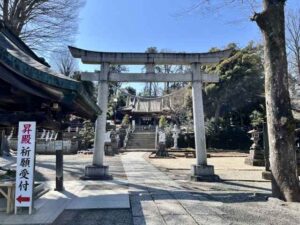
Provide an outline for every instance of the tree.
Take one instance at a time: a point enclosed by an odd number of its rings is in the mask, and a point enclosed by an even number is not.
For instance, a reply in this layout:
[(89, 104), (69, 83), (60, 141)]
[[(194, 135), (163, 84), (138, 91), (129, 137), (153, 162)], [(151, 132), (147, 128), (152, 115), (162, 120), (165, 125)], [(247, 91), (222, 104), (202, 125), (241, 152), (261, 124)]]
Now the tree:
[(288, 14), (287, 19), (287, 26), (286, 24), (287, 32), (287, 46), (290, 53), (290, 63), (292, 71), (293, 72), (295, 73), (295, 77), (297, 77), (297, 83), (300, 84), (300, 10), (296, 11), (292, 11)]
[(82, 140), (82, 142), (81, 146), (85, 149), (91, 148), (94, 142), (94, 137), (95, 133), (94, 128), (94, 123), (93, 123), (89, 120), (85, 120), (83, 123), (83, 129), (80, 129), (79, 134)]
[(84, 2), (83, 0), (0, 0), (0, 17), (4, 22), (12, 31), (16, 35), (23, 39), (32, 49), (41, 51), (44, 55), (48, 51), (66, 45), (66, 43), (70, 42), (76, 33), (79, 9), (83, 6)]
[[(126, 101), (123, 95), (117, 95), (117, 91), (121, 88), (122, 84), (121, 82), (110, 82), (109, 85), (109, 90), (108, 109), (107, 114), (108, 118), (112, 119), (113, 117), (113, 115), (115, 119), (116, 117), (117, 110), (120, 106), (124, 106), (126, 102)], [(126, 66), (122, 65), (110, 65), (110, 71), (116, 73), (120, 73), (128, 71), (128, 69)]]
[(71, 77), (72, 77), (77, 70), (78, 66), (77, 62), (76, 61), (68, 50), (64, 51), (61, 51), (55, 52), (52, 56), (57, 71), (66, 76)]
[[(291, 109), (291, 105), (288, 88), (288, 67), (286, 50), (285, 27), (285, 4), (287, 0), (262, 0), (263, 6), (262, 12), (254, 14), (251, 20), (256, 22), (262, 33), (264, 41), (264, 59), (265, 81), (266, 112), (267, 116), (268, 133), (270, 153), (270, 160), (272, 175), (272, 196), (288, 201), (300, 201), (300, 191), (299, 180), (297, 172), (296, 155), (296, 147), (294, 142), (295, 124)], [(234, 0), (236, 1), (223, 1), (229, 4), (243, 3), (243, 1)], [(216, 2), (212, 0), (208, 1), (199, 1), (199, 7), (208, 2)]]
[(181, 88), (183, 89), (176, 91), (176, 89), (173, 93), (171, 92), (169, 97), (166, 97), (167, 99), (169, 98), (169, 101), (167, 101), (168, 107), (170, 108), (169, 117), (170, 115), (172, 121), (176, 123), (178, 125), (189, 125), (193, 124), (192, 117), (193, 106), (192, 101), (192, 93), (191, 86), (186, 87), (188, 88)]
[(262, 13), (255, 13), (251, 20), (256, 22), (262, 32), (264, 39), (264, 58), (266, 106), (268, 130), (270, 153), (270, 160), (272, 175), (272, 194), (276, 197), (289, 201), (300, 201), (300, 193), (299, 180), (297, 172), (295, 137), (295, 124), (291, 109), (291, 105), (288, 88), (288, 68), (286, 51), (285, 32), (285, 6), (286, 0), (263, 0), (264, 6)]
[[(252, 41), (246, 47), (241, 49), (236, 46), (236, 44), (229, 44), (228, 47), (234, 47), (233, 51), (230, 57), (222, 61), (215, 66), (211, 66), (203, 67), (204, 70), (209, 73), (218, 73), (220, 76), (220, 81), (217, 83), (208, 84), (205, 86), (204, 93), (205, 96), (204, 101), (206, 118), (210, 119), (212, 118), (217, 121), (221, 118), (229, 118), (230, 122), (240, 126), (249, 125), (250, 121), (249, 117), (251, 112), (254, 110), (261, 110), (261, 106), (264, 102), (264, 89), (263, 80), (264, 78), (261, 46), (255, 46)], [(217, 50), (214, 47), (211, 51)]]

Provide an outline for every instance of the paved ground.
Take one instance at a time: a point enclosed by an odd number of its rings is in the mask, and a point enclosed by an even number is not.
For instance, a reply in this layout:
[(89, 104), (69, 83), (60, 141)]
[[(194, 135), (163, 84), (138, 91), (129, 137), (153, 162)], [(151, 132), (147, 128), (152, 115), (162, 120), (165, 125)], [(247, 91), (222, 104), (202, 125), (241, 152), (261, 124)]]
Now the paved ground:
[[(212, 158), (208, 158), (208, 164), (214, 165), (215, 173), (224, 181), (220, 183), (201, 183), (201, 185), (194, 185), (194, 188), (204, 191), (212, 191), (216, 190), (218, 191), (235, 190), (239, 191), (241, 190), (257, 192), (265, 192), (270, 193), (271, 186), (269, 181), (262, 179), (262, 172), (264, 169), (264, 167), (255, 167), (244, 164), (245, 154), (233, 153), (215, 153)], [(191, 165), (195, 163), (195, 158), (190, 158), (178, 157), (174, 159), (149, 159), (147, 155), (143, 155), (145, 159), (165, 173), (170, 177), (175, 180), (181, 183), (185, 183), (189, 178)]]
[[(64, 155), (64, 180), (67, 181), (78, 180), (78, 178), (84, 174), (84, 169), (86, 165), (90, 165), (92, 161), (92, 155)], [(36, 155), (36, 160), (35, 181), (55, 181), (55, 155)], [(110, 171), (113, 173), (114, 177), (122, 178), (126, 178), (122, 165), (120, 161), (120, 156), (115, 156), (113, 157), (109, 156), (105, 156), (106, 163), (110, 165)], [(13, 157), (0, 158), (0, 166), (6, 167), (10, 167), (15, 168), (16, 164), (15, 165), (16, 159), (13, 155)]]
[[(299, 204), (288, 204), (274, 200), (265, 200), (270, 194), (270, 183), (264, 181), (260, 178), (261, 168), (252, 167), (244, 165), (242, 157), (226, 157), (209, 159), (209, 163), (215, 165), (216, 172), (226, 181), (218, 183), (192, 182), (188, 180), (190, 164), (194, 163), (195, 159), (148, 159), (144, 153), (132, 152), (113, 157), (107, 157), (106, 160), (115, 178), (113, 182), (78, 182), (78, 177), (82, 175), (84, 166), (91, 162), (91, 156), (65, 156), (65, 176), (67, 193), (58, 194), (53, 191), (42, 197), (44, 201), (38, 200), (37, 208), (45, 214), (35, 214), (36, 217), (46, 217), (56, 213), (57, 219), (52, 221), (54, 225), (75, 224), (85, 224), (90, 225), (99, 224), (110, 225), (114, 224), (155, 225), (169, 225), (176, 224), (181, 225), (210, 224), (208, 225), (229, 224), (243, 225), (250, 224), (282, 224), (287, 225), (300, 224), (300, 209)], [(40, 180), (46, 180), (48, 184), (53, 186), (53, 182), (49, 181), (55, 179), (54, 156), (37, 156), (37, 169)], [(7, 220), (7, 215), (0, 213), (0, 224), (34, 224), (32, 218), (24, 216), (18, 217), (18, 220)], [(116, 209), (117, 204), (109, 208), (109, 203), (124, 203), (124, 190), (130, 200), (130, 208)], [(44, 204), (53, 204), (52, 208), (59, 206), (56, 211), (50, 211)], [(14, 163), (1, 159), (0, 165)], [(96, 204), (98, 209), (90, 209)]]
[[(54, 191), (55, 185), (55, 156), (38, 155), (36, 159), (36, 176), (38, 181), (43, 181), (50, 190), (50, 191), (34, 202), (35, 211), (32, 215), (28, 215), (26, 211), (18, 213), (20, 215), (8, 215), (2, 212), (0, 214), (0, 224), (52, 224), (53, 222), (56, 224), (75, 224), (74, 218), (77, 224), (101, 224), (105, 225), (118, 224), (125, 224), (121, 221), (128, 217), (128, 212), (131, 216), (128, 188), (125, 172), (122, 165), (120, 156), (110, 157), (106, 157), (106, 163), (110, 165), (110, 171), (115, 179), (111, 181), (83, 181), (78, 178), (83, 175), (84, 166), (89, 164), (92, 160), (91, 156), (81, 156), (77, 155), (64, 156), (64, 163), (65, 167), (64, 174), (65, 181), (64, 182), (65, 191), (61, 192)], [(0, 165), (5, 167), (9, 166), (15, 167), (15, 160), (13, 157), (5, 159), (0, 158)], [(79, 215), (83, 214), (90, 215), (94, 214), (94, 218), (98, 218), (97, 223), (89, 223), (92, 221)], [(110, 220), (106, 220), (108, 212), (114, 214), (120, 214), (120, 216)], [(62, 218), (66, 220), (54, 222), (57, 217), (63, 213)], [(120, 210), (119, 213), (115, 209)]]
[[(257, 186), (239, 181), (228, 183), (201, 183), (191, 182), (176, 176), (172, 173), (165, 173), (155, 167), (145, 159), (142, 153), (130, 153), (122, 157), (124, 168), (128, 178), (129, 188), (134, 224), (138, 225), (143, 224), (165, 224), (169, 225), (176, 224), (194, 225), (199, 224), (274, 224), (300, 224), (300, 218), (299, 209), (298, 205), (289, 206), (282, 205), (275, 201), (266, 201), (266, 197), (270, 194), (270, 189), (258, 186), (264, 182), (258, 182)], [(173, 159), (168, 159), (161, 162), (160, 166), (168, 167), (173, 164), (174, 168), (182, 166), (181, 162), (177, 162)], [(153, 159), (151, 162), (159, 161), (161, 159)]]
[(132, 217), (130, 209), (122, 209), (116, 210), (118, 209), (108, 210), (98, 210), (94, 209), (96, 210), (82, 210), (79, 212), (75, 210), (65, 210), (55, 221), (52, 225), (82, 225), (86, 224), (91, 225), (131, 225), (133, 224)]

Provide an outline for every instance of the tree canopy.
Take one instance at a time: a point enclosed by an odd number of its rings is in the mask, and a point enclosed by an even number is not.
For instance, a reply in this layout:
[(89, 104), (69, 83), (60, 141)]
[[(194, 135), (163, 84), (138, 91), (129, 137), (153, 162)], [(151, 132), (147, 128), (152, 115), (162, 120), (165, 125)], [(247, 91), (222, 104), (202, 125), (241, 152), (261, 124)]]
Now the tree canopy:
[(244, 48), (239, 48), (234, 44), (230, 44), (229, 46), (234, 48), (230, 57), (224, 60), (215, 66), (209, 66), (205, 68), (206, 72), (217, 72), (220, 76), (220, 83), (209, 84), (205, 86), (205, 98), (204, 98), (206, 117), (209, 119), (213, 117), (217, 120), (221, 117), (225, 117), (229, 115), (234, 119), (234, 115), (239, 115), (239, 122), (245, 119), (249, 121), (249, 117), (252, 111), (255, 110), (262, 111), (262, 106), (264, 102), (264, 78), (262, 56), (262, 47), (258, 45), (256, 46), (251, 42)]

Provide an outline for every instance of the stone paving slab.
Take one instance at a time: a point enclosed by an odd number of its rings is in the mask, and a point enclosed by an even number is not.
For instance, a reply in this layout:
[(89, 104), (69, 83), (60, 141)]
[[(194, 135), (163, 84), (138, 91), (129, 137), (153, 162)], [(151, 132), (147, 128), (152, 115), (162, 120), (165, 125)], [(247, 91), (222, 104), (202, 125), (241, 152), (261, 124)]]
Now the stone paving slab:
[(167, 225), (198, 225), (198, 223), (189, 215), (163, 215), (163, 217)]
[(166, 225), (166, 224), (163, 218), (159, 216), (151, 216), (145, 215), (147, 216), (133, 217), (133, 224), (136, 225)]
[[(126, 174), (128, 178), (132, 210), (135, 225), (150, 224), (181, 224), (193, 225), (198, 223), (196, 221), (191, 215), (196, 212), (203, 215), (220, 214), (224, 214), (224, 212), (218, 209), (211, 209), (207, 206), (212, 203), (209, 202), (207, 198), (202, 195), (197, 195), (188, 191), (166, 175), (166, 174), (162, 172), (150, 164), (143, 158), (141, 153), (128, 153), (127, 155), (123, 155), (122, 160)], [(140, 174), (136, 173), (135, 165), (139, 168), (145, 168), (146, 173), (140, 172)], [(131, 183), (139, 181), (140, 183), (134, 185)], [(138, 190), (144, 190), (144, 194)], [(199, 211), (199, 207), (205, 208)], [(134, 188), (131, 188), (132, 184)]]
[(126, 190), (83, 190), (78, 193), (77, 194), (76, 198), (73, 198), (70, 202), (66, 208), (67, 209), (126, 209), (130, 208), (129, 197), (128, 191)]
[(130, 210), (122, 209), (116, 209), (104, 210), (98, 209), (96, 210), (65, 210), (55, 221), (52, 225), (131, 225), (134, 223), (133, 222)]
[[(128, 180), (134, 219), (134, 225), (154, 224), (165, 225), (172, 224), (189, 225), (187, 224), (210, 225), (250, 225), (254, 224), (277, 225), (296, 225), (300, 224), (300, 218), (299, 211), (295, 214), (289, 209), (282, 209), (269, 204), (265, 199), (270, 193), (270, 182), (262, 181), (258, 175), (262, 168), (254, 169), (245, 168), (240, 171), (233, 168), (236, 166), (244, 166), (239, 157), (235, 157), (229, 166), (225, 165), (231, 161), (228, 157), (225, 163), (221, 164), (217, 172), (228, 173), (228, 175), (233, 177), (238, 175), (238, 179), (229, 180), (222, 182), (193, 182), (188, 180), (189, 170), (176, 170), (177, 166), (181, 166), (179, 161), (174, 160), (172, 165), (174, 170), (166, 170), (157, 166), (155, 162), (152, 166), (142, 153), (129, 153), (121, 157)], [(171, 166), (167, 163), (174, 159), (169, 159), (165, 161), (165, 167)], [(146, 195), (141, 198), (138, 197), (139, 194)], [(160, 159), (152, 159), (151, 162), (155, 160), (160, 161)], [(210, 161), (217, 161), (217, 158)], [(235, 166), (233, 162), (238, 162)]]
[(48, 224), (53, 222), (57, 216), (59, 216), (66, 206), (68, 205), (69, 201), (69, 196), (66, 194), (53, 191), (49, 192), (39, 199), (35, 201), (35, 210), (34, 210), (32, 215), (25, 214), (21, 215), (20, 214), (16, 215), (12, 214), (8, 215), (8, 214), (1, 213), (1, 225), (10, 224)]
[[(128, 189), (103, 190), (83, 190), (85, 185), (106, 186), (109, 186), (107, 181), (82, 181), (67, 181), (63, 183), (66, 191), (60, 192), (53, 191), (54, 182), (48, 182), (47, 184), (52, 190), (45, 194), (39, 199), (35, 201), (35, 209), (33, 215), (17, 215), (0, 213), (1, 219), (1, 225), (10, 224), (50, 224), (66, 209), (129, 209), (130, 207)], [(125, 180), (111, 181), (111, 185), (118, 185), (118, 183), (124, 183)]]
[(156, 205), (152, 200), (152, 199), (147, 200), (143, 200), (139, 199), (139, 200), (132, 198), (131, 199), (131, 204), (132, 214), (134, 217), (149, 216), (158, 216), (159, 218), (160, 214), (159, 211)]
[[(194, 182), (187, 180), (187, 170), (175, 170), (167, 171), (159, 169), (144, 159), (144, 153), (138, 153), (134, 152), (108, 158), (111, 171), (115, 172), (114, 181), (73, 181), (76, 176), (81, 173), (85, 161), (72, 156), (72, 160), (66, 156), (67, 164), (66, 169), (67, 179), (65, 183), (67, 191), (62, 193), (51, 191), (35, 202), (36, 214), (30, 216), (22, 215), (12, 220), (13, 216), (0, 213), (0, 224), (50, 224), (54, 221), (53, 225), (74, 225), (85, 224), (92, 225), (97, 224), (106, 225), (117, 224), (152, 225), (185, 224), (221, 225), (225, 224), (244, 225), (256, 224), (277, 225), (298, 225), (300, 220), (299, 210), (293, 210), (280, 204), (268, 203), (265, 198), (270, 192), (270, 182), (253, 182), (236, 180), (216, 183)], [(45, 164), (40, 160), (39, 172), (44, 181), (54, 179), (53, 162), (45, 156)], [(82, 208), (101, 207), (110, 204), (131, 206), (131, 209), (118, 210), (114, 209), (106, 210), (96, 209), (82, 210)], [(54, 182), (47, 181), (47, 185), (53, 190)], [(234, 168), (231, 164), (228, 173)], [(73, 207), (77, 210), (64, 210)], [(74, 162), (78, 159), (78, 165)], [(77, 165), (72, 167), (72, 163)], [(60, 214), (59, 218), (55, 219)]]
[[(37, 159), (36, 169), (37, 179), (44, 182), (45, 186), (51, 190), (34, 202), (34, 207), (35, 209), (32, 215), (24, 214), (26, 213), (16, 215), (12, 214), (0, 213), (0, 225), (13, 224), (50, 224), (67, 208), (85, 209), (102, 208), (126, 208), (127, 212), (130, 207), (129, 201), (128, 184), (121, 161), (119, 156), (106, 158), (106, 163), (110, 165), (110, 172), (114, 175), (114, 180), (106, 181), (83, 181), (78, 179), (83, 173), (85, 165), (89, 165), (92, 160), (91, 156), (85, 157), (80, 157), (76, 155), (64, 155), (64, 183), (65, 191), (61, 192), (54, 191), (55, 185), (55, 156), (51, 155), (37, 155)], [(0, 158), (0, 166), (15, 166), (15, 157), (8, 157), (7, 159)], [(99, 219), (104, 218), (99, 216)]]
[(170, 200), (157, 200), (159, 201), (155, 201), (155, 203), (159, 210), (160, 214), (164, 216), (165, 215), (186, 215), (188, 214), (186, 210), (175, 200), (174, 201)]
[[(240, 223), (227, 221), (227, 220), (223, 218), (216, 215), (211, 215), (195, 214), (197, 215), (193, 215), (194, 220), (200, 225), (233, 225), (244, 225), (244, 223)], [(259, 224), (257, 223), (255, 222), (255, 224)]]

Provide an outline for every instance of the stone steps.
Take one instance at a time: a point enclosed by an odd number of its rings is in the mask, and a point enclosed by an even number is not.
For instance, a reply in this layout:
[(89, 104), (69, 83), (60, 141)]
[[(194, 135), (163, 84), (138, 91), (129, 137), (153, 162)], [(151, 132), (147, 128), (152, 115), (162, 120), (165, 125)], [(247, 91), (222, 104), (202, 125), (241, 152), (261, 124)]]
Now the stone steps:
[(146, 151), (154, 151), (155, 149), (155, 133), (153, 132), (135, 132), (130, 135), (130, 136), (127, 144), (126, 151), (137, 151), (141, 150)]

